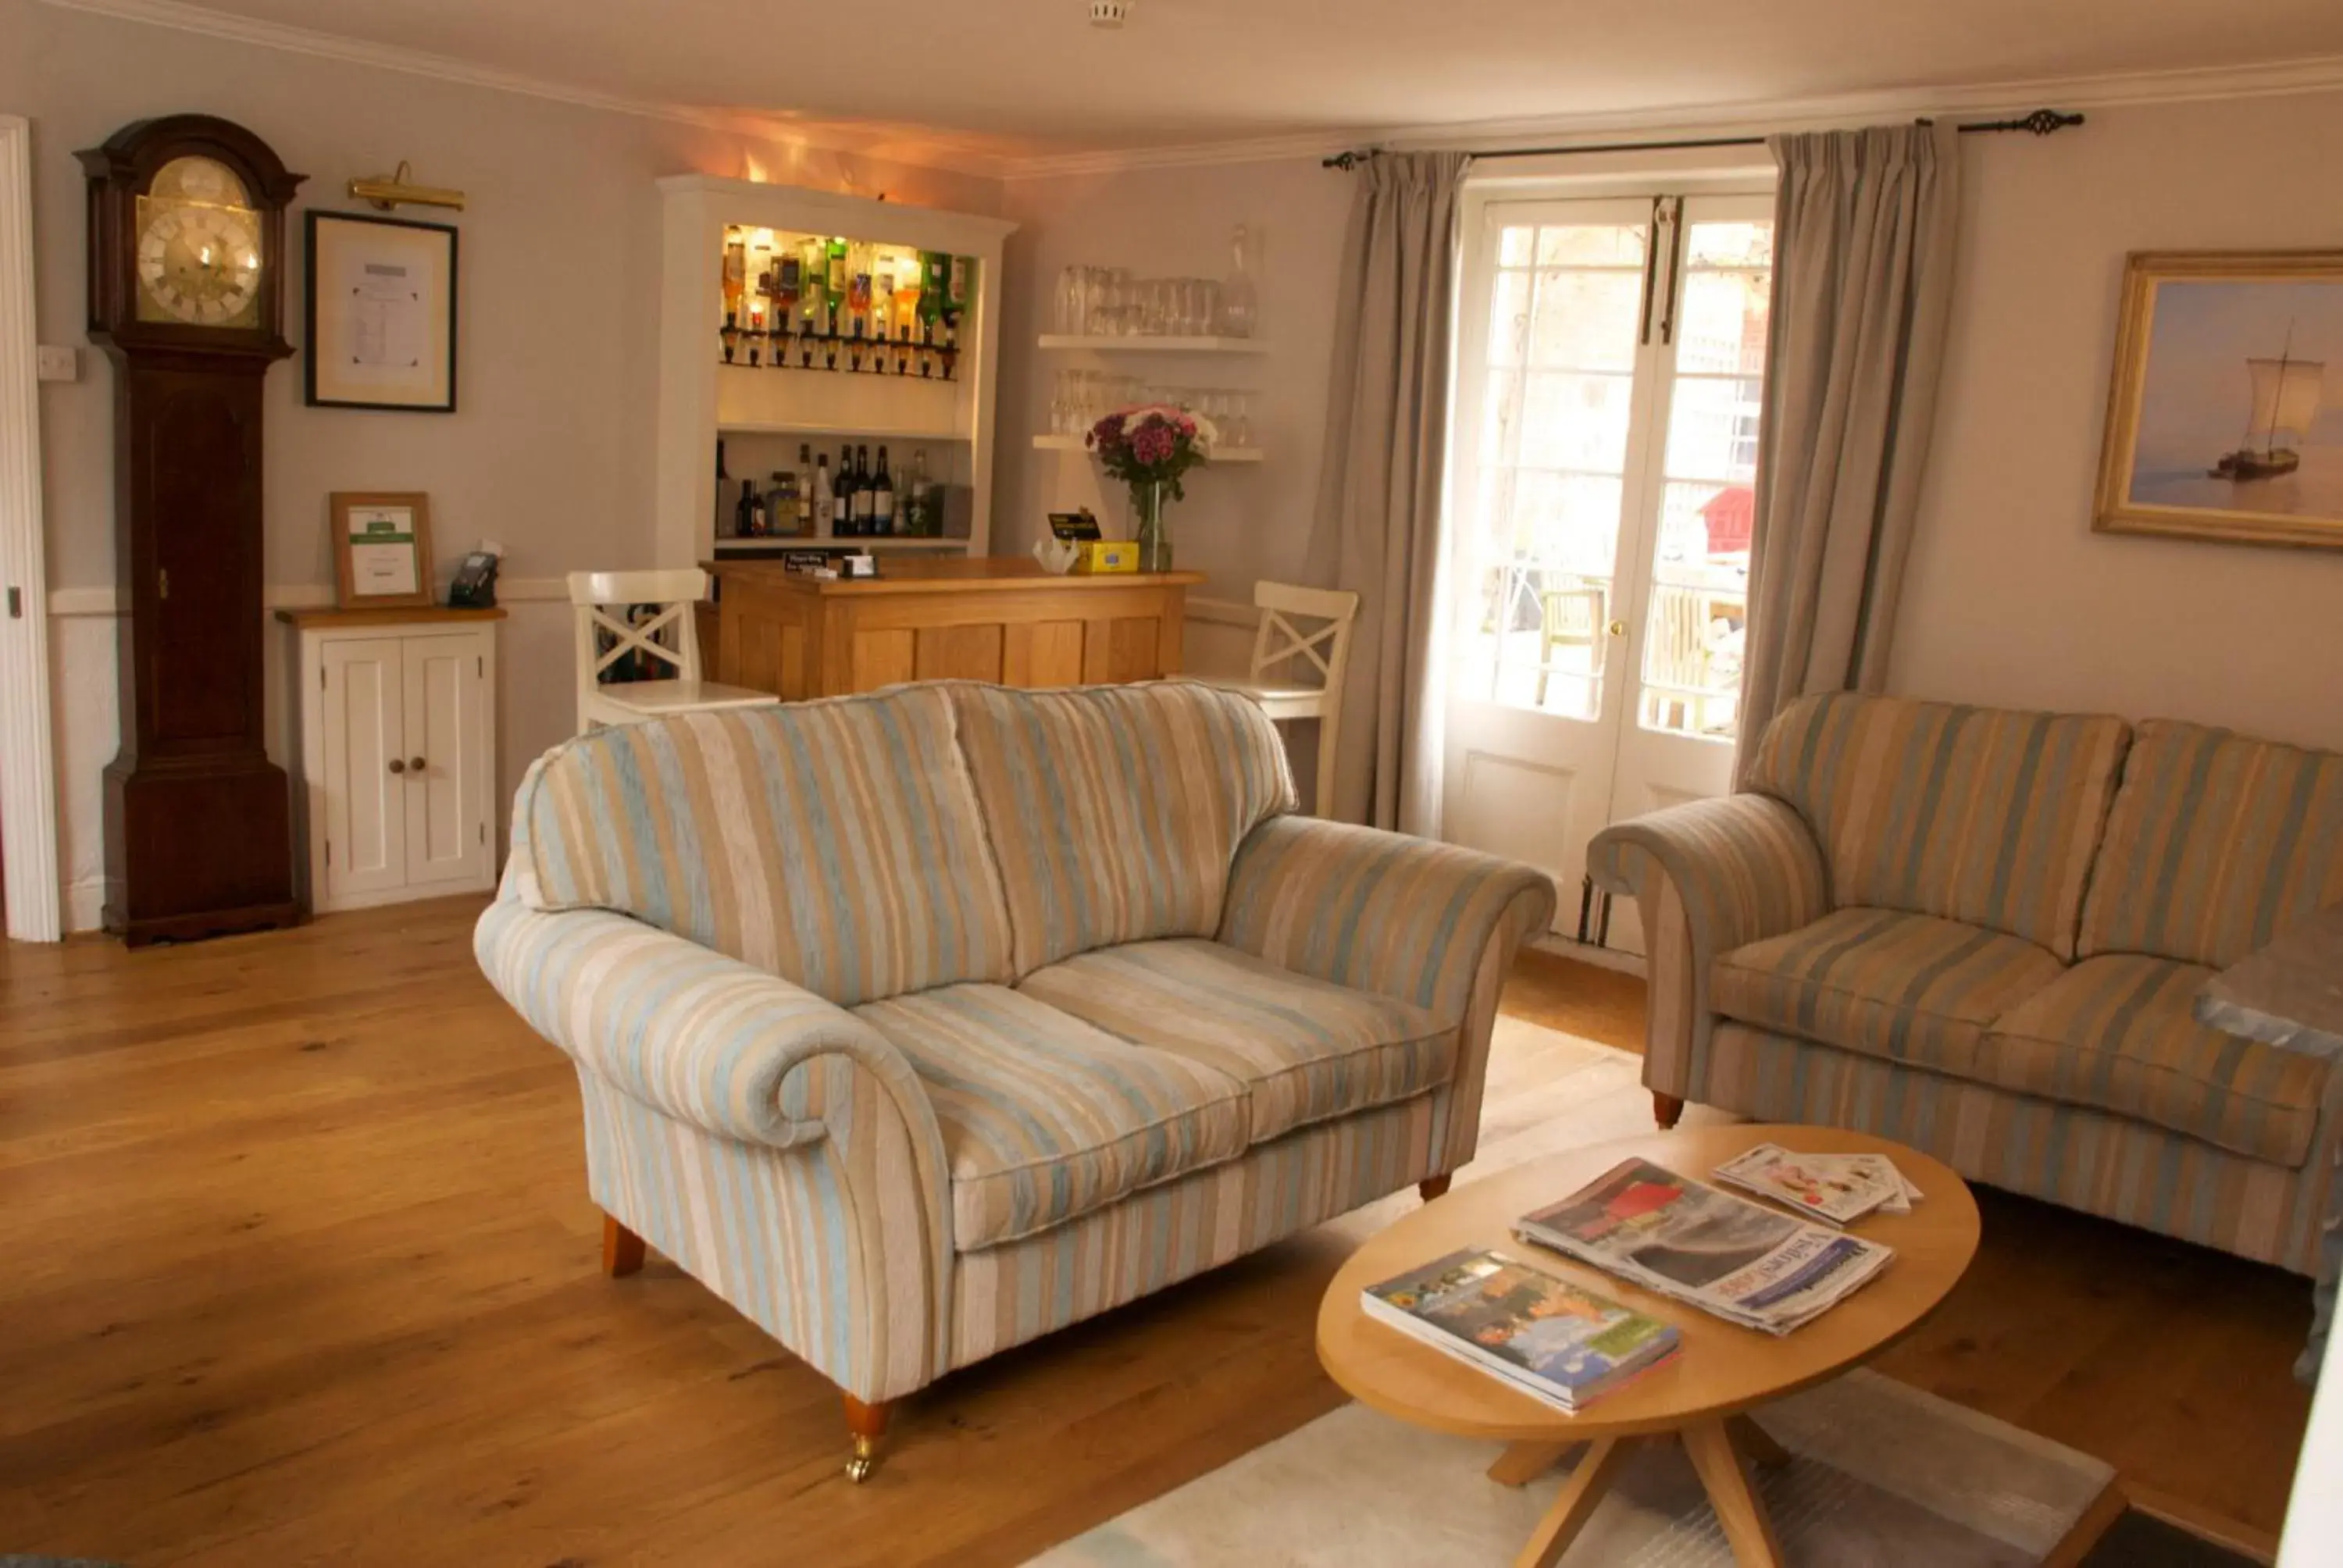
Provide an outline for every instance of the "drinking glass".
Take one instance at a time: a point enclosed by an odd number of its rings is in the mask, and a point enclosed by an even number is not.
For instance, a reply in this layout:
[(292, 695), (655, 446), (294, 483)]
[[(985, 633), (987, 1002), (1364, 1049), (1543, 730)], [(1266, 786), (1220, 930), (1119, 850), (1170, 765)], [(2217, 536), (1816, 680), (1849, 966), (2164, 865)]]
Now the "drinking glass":
[(1084, 268), (1070, 266), (1061, 270), (1056, 302), (1056, 329), (1059, 333), (1072, 336), (1082, 336), (1087, 311), (1087, 286)]

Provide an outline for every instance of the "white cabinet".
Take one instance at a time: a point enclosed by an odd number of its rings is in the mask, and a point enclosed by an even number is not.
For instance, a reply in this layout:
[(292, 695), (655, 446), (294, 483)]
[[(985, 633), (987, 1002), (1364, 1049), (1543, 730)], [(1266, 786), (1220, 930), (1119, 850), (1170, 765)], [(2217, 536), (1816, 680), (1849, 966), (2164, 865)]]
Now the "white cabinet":
[(298, 695), (294, 750), (300, 759), (296, 835), (307, 845), (305, 897), (316, 913), (492, 887), (494, 879), (496, 622), (502, 611), (431, 610), (280, 611), (292, 631), (292, 678)]

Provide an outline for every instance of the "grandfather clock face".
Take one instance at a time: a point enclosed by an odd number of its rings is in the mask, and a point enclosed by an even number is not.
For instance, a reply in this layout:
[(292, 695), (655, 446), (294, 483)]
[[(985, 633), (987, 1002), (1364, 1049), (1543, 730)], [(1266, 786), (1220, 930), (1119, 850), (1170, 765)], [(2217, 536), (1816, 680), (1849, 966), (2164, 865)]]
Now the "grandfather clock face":
[(138, 320), (239, 329), (258, 327), (266, 259), (262, 240), (262, 220), (238, 175), (223, 164), (198, 155), (174, 158), (158, 170), (146, 193), (136, 196), (135, 219), (136, 314)]

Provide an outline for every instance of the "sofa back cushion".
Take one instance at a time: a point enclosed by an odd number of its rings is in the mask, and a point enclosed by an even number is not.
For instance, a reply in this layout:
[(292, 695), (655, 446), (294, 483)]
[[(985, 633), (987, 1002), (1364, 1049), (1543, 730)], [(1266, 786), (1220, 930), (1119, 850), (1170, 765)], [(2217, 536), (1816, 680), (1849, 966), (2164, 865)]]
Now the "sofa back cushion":
[(1257, 823), (1296, 807), (1293, 787), (1280, 737), (1255, 702), (1198, 682), (1169, 681), (1038, 692), (963, 682), (947, 686), (958, 712), (960, 738), (1006, 889), (1017, 976), (1093, 949), (1151, 939), (1213, 936), (1220, 923), (1234, 850)]
[(2018, 936), (2071, 960), (2087, 884), (2130, 734), (2126, 723), (2111, 717), (1997, 710), (1891, 698), (1834, 694), (1798, 699), (1769, 725), (1747, 769), (1746, 787), (1777, 797), (1797, 810), (1815, 834), (1829, 872), (1835, 906), (1864, 905), (1936, 916)]
[(533, 767), (515, 802), (513, 850), (522, 898), (541, 909), (596, 908), (618, 910), (773, 973), (846, 1007), (958, 981), (1008, 980), (1011, 952), (1007, 907), (970, 779), (954, 739), (952, 706), (941, 689), (926, 686), (829, 701), (707, 713), (598, 730), (558, 746)]
[(2147, 720), (2139, 727), (2112, 814), (2082, 926), (2082, 954), (2131, 952), (2221, 968), (2240, 961), (2293, 921), (2343, 899), (2343, 756), (2244, 738), (2226, 730), (2171, 720)]

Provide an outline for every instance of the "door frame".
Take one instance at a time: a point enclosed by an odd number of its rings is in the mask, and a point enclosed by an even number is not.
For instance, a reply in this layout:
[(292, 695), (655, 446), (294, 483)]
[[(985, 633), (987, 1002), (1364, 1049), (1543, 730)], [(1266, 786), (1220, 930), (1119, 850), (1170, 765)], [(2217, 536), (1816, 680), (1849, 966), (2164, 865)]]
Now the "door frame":
[(0, 605), (0, 861), (4, 861), (6, 934), (15, 940), (50, 943), (62, 940), (63, 892), (58, 873), (58, 823), (42, 493), (30, 123), (21, 116), (0, 115), (0, 593), (7, 597)]

